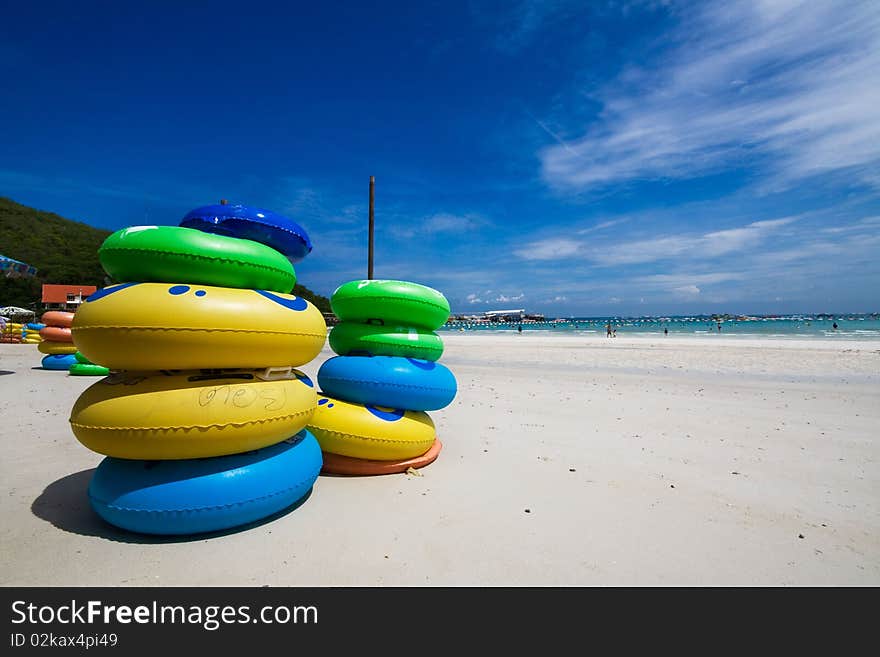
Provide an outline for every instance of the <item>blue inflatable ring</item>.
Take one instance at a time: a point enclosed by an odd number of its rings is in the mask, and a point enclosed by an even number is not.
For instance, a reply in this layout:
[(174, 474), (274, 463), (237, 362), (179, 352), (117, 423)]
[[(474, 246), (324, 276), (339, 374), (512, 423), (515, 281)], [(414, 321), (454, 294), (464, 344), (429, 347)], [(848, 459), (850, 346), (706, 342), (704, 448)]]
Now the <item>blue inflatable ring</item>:
[(456, 379), (448, 368), (438, 363), (425, 360), (392, 356), (336, 356), (325, 361), (320, 368), (317, 377), (321, 390), (328, 395), (350, 402), (401, 409), (427, 411), (440, 409), (451, 403), (457, 391)]
[(261, 243), (273, 248), (283, 254), (293, 263), (299, 262), (308, 255), (312, 248), (311, 242), (305, 230), (292, 220), (271, 211), (243, 205), (209, 205), (192, 210), (180, 221), (180, 226), (226, 236), (247, 239)]
[(106, 457), (95, 471), (88, 492), (92, 508), (107, 522), (123, 529), (148, 534), (178, 535), (217, 531), (257, 521), (293, 505), (310, 491), (322, 467), (323, 461), (319, 443), (309, 431), (302, 430), (291, 438), (260, 450), (212, 458), (159, 461), (130, 460)]
[(70, 366), (78, 362), (76, 359), (74, 354), (57, 354), (53, 355), (47, 355), (42, 358), (41, 364), (44, 369), (51, 370), (59, 370), (68, 371)]

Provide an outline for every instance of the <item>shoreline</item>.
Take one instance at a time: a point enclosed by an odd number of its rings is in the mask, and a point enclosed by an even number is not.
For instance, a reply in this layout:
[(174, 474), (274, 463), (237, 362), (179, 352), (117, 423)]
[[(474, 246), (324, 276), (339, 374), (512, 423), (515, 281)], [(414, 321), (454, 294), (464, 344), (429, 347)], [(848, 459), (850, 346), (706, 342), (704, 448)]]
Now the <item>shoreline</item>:
[(501, 330), (497, 331), (481, 329), (470, 331), (437, 331), (444, 342), (475, 337), (481, 338), (505, 338), (529, 340), (545, 340), (552, 344), (563, 341), (572, 346), (588, 344), (594, 346), (598, 343), (612, 345), (624, 343), (630, 340), (660, 346), (667, 343), (689, 346), (707, 346), (712, 344), (724, 347), (755, 347), (832, 350), (848, 351), (849, 350), (880, 351), (880, 339), (839, 338), (790, 336), (766, 336), (721, 334), (703, 335), (672, 333), (668, 335), (641, 333), (630, 333), (618, 332), (617, 338), (609, 338), (603, 333), (587, 333), (581, 334), (569, 331), (524, 330), (521, 335), (515, 330)]
[[(682, 338), (707, 339), (758, 340), (779, 341), (790, 340), (842, 342), (863, 342), (880, 344), (880, 333), (869, 332), (865, 333), (812, 334), (804, 333), (738, 333), (734, 332), (720, 333), (709, 331), (696, 331), (692, 332), (672, 331), (668, 335), (655, 331), (618, 330), (617, 338), (625, 336), (640, 339), (648, 338), (665, 339)], [(521, 335), (537, 335), (566, 337), (607, 338), (606, 332), (602, 330), (578, 329), (532, 329), (524, 328)], [(436, 331), (440, 336), (453, 335), (512, 335), (521, 334), (516, 328), (494, 329), (476, 329), (454, 330), (441, 328)]]

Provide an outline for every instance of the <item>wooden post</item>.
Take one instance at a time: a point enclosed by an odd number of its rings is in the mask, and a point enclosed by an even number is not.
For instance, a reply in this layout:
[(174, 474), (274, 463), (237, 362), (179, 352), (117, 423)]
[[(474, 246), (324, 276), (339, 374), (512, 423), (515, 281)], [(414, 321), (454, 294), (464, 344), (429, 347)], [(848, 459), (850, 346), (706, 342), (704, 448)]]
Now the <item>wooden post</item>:
[(374, 233), (374, 193), (375, 181), (374, 176), (370, 176), (369, 185), (369, 217), (368, 240), (368, 279), (373, 280), (373, 273)]

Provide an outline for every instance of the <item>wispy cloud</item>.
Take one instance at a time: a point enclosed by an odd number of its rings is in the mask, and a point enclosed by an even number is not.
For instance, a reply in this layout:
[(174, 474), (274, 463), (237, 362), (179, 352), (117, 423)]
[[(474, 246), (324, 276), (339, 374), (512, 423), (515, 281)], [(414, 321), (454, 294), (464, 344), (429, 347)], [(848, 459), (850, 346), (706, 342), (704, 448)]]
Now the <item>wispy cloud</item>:
[(688, 297), (692, 297), (700, 294), (701, 290), (698, 286), (692, 284), (690, 285), (682, 286), (674, 288), (672, 291), (681, 296)]
[[(495, 47), (503, 53), (514, 54), (530, 44), (542, 28), (569, 18), (584, 8), (581, 3), (570, 0), (521, 0), (514, 2), (504, 1), (498, 7), (481, 0), (471, 3), (471, 12), (479, 21), (496, 28)], [(498, 11), (501, 7), (505, 11)]]
[(786, 217), (777, 219), (754, 222), (742, 227), (697, 234), (660, 235), (646, 239), (623, 241), (597, 246), (588, 241), (561, 237), (539, 240), (527, 249), (515, 250), (515, 254), (526, 260), (562, 260), (572, 258), (582, 258), (604, 266), (635, 264), (678, 258), (684, 255), (697, 259), (708, 259), (756, 247), (778, 229), (797, 221), (799, 217)]
[(856, 222), (834, 227), (822, 228), (820, 232), (828, 234), (833, 234), (859, 232), (880, 229), (880, 216), (873, 216), (871, 217), (866, 217)]
[(492, 221), (477, 213), (456, 214), (444, 212), (440, 212), (413, 220), (405, 215), (392, 218), (392, 224), (389, 230), (393, 235), (403, 238), (411, 238), (417, 235), (424, 235), (428, 236), (440, 234), (457, 233), (464, 234), (468, 232), (481, 230), (492, 225)]
[(421, 230), (429, 234), (475, 230), (491, 224), (489, 221), (480, 215), (473, 213), (461, 215), (446, 213), (438, 213), (426, 218), (421, 226)]
[(305, 178), (285, 177), (276, 182), (271, 197), (273, 204), (279, 211), (292, 217), (301, 222), (313, 224), (316, 228), (325, 226), (338, 227), (348, 227), (358, 224), (365, 225), (367, 214), (367, 204), (352, 203), (351, 199), (327, 189)]
[(580, 241), (568, 238), (550, 238), (548, 239), (538, 240), (526, 247), (514, 250), (514, 254), (526, 260), (555, 260), (577, 256), (581, 251), (584, 244)]
[(625, 222), (629, 220), (628, 216), (618, 219), (601, 222), (591, 227), (583, 229), (577, 231), (577, 234), (582, 235), (591, 233), (605, 229)]
[(582, 190), (643, 179), (683, 179), (743, 165), (757, 167), (784, 185), (821, 173), (845, 171), (873, 185), (880, 182), (876, 167), (880, 161), (880, 5), (876, 0), (793, 0), (782, 2), (751, 2), (737, 0), (690, 5), (676, 14), (681, 20), (678, 28), (665, 36), (666, 49), (644, 68), (632, 67), (592, 96), (604, 107), (597, 121), (588, 126), (579, 138), (544, 148), (540, 154), (544, 179), (558, 189)]

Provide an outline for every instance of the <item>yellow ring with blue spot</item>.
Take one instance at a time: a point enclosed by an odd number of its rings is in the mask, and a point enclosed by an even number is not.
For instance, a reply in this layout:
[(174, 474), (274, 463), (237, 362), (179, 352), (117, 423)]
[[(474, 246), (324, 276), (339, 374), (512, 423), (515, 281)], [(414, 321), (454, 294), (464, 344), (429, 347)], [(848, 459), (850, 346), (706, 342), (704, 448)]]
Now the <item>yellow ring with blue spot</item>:
[(387, 461), (420, 456), (430, 449), (436, 437), (436, 431), (432, 420), (425, 412), (381, 407), (347, 402), (320, 394), (317, 407), (307, 427), (318, 440), (323, 452), (356, 458)]
[(98, 290), (77, 309), (72, 326), (73, 341), (81, 353), (92, 362), (116, 370), (200, 369), (205, 368), (253, 368), (302, 365), (314, 359), (322, 349), (326, 338), (326, 323), (316, 307), (301, 297), (268, 291), (183, 284), (148, 283), (125, 283)]
[(110, 375), (87, 388), (74, 403), (69, 421), (74, 434), (85, 447), (102, 454), (123, 459), (162, 460), (213, 457), (259, 449), (282, 441), (302, 430), (311, 419), (317, 403), (316, 389), (310, 378), (297, 370), (279, 373), (263, 370), (206, 370), (181, 372), (123, 372)]

